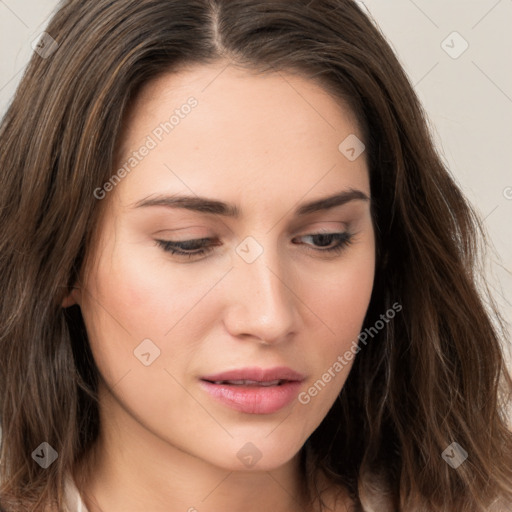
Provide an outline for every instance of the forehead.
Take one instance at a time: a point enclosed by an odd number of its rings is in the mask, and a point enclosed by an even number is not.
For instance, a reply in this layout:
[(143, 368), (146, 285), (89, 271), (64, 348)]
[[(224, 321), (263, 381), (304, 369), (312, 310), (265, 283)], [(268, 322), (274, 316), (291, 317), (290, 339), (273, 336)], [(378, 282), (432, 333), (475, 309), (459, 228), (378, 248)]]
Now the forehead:
[[(133, 125), (135, 120), (140, 124), (145, 120), (150, 120), (157, 115), (166, 115), (161, 106), (183, 105), (192, 94), (203, 105), (202, 112), (207, 113), (206, 107), (210, 107), (210, 112), (226, 118), (232, 114), (244, 115), (247, 120), (254, 119), (258, 114), (262, 117), (272, 114), (274, 118), (287, 115), (292, 120), (301, 119), (308, 122), (313, 114), (334, 130), (339, 128), (340, 117), (354, 128), (353, 132), (359, 132), (358, 122), (350, 107), (339, 97), (334, 97), (319, 81), (310, 79), (291, 71), (278, 71), (262, 74), (221, 61), (210, 65), (185, 65), (173, 72), (163, 73), (142, 86), (129, 112), (125, 125)], [(245, 107), (243, 111), (236, 108)]]
[(318, 185), (325, 191), (342, 185), (369, 189), (365, 154), (351, 162), (338, 148), (347, 137), (363, 138), (356, 119), (347, 105), (331, 95), (317, 83), (295, 74), (280, 71), (270, 74), (259, 74), (224, 63), (219, 64), (184, 68), (177, 72), (163, 74), (147, 83), (140, 91), (125, 118), (118, 157), (118, 166), (126, 164), (135, 151), (151, 141), (151, 151), (136, 163), (136, 167), (117, 189), (124, 192), (128, 201), (135, 201), (144, 194), (173, 190), (212, 196), (214, 191), (243, 195), (249, 188), (262, 193), (283, 189), (299, 197)]

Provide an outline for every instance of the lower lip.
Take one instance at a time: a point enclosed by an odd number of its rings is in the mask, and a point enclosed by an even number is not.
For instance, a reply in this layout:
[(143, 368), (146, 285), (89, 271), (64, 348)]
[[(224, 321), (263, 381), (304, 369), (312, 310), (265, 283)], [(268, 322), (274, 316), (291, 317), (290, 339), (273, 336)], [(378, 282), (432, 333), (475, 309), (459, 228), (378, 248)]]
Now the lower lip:
[(293, 381), (287, 382), (278, 386), (238, 386), (223, 384), (216, 384), (206, 381), (200, 380), (201, 386), (215, 399), (231, 408), (245, 413), (254, 414), (270, 414), (278, 411), (291, 403), (298, 395), (301, 385), (300, 381)]

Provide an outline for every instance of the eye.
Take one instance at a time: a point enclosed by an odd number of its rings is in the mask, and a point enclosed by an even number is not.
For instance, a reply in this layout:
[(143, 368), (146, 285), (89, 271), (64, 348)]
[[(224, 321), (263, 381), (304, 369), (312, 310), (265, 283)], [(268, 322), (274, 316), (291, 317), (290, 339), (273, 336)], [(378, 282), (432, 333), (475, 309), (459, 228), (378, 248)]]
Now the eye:
[[(354, 235), (348, 232), (330, 233), (326, 232), (324, 233), (320, 233), (304, 235), (298, 238), (309, 238), (316, 241), (316, 245), (324, 248), (316, 249), (309, 249), (321, 253), (337, 254), (341, 253), (353, 240)], [(325, 247), (330, 245), (335, 241), (335, 245), (325, 248)]]
[[(179, 241), (174, 241), (156, 240), (156, 245), (160, 247), (165, 251), (173, 255), (183, 256), (189, 258), (206, 254), (212, 251), (214, 246), (222, 245), (217, 239), (207, 238)], [(304, 235), (298, 238), (311, 238), (319, 248), (311, 248), (307, 249), (319, 253), (340, 254), (353, 240), (353, 234), (347, 232), (331, 233), (319, 233)], [(325, 247), (333, 244), (335, 241), (335, 245), (329, 247)]]
[(218, 244), (207, 243), (214, 239), (208, 238), (201, 238), (203, 239), (198, 239), (182, 241), (174, 241), (156, 240), (156, 244), (159, 246), (165, 251), (171, 254), (185, 256), (189, 258), (205, 254), (211, 251), (213, 246)]

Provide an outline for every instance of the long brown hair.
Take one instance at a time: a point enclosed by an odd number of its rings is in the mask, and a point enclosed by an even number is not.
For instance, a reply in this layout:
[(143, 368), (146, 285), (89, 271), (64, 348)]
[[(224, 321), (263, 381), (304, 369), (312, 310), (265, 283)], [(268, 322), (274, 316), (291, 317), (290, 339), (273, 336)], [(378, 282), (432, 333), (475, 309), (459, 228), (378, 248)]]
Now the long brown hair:
[[(361, 511), (485, 511), (495, 502), (512, 503), (512, 436), (504, 413), (512, 391), (512, 379), (504, 366), (502, 321), (494, 305), (481, 295), (481, 241), (486, 239), (482, 225), (435, 150), (424, 113), (411, 84), (382, 34), (352, 0), (70, 0), (63, 2), (46, 29), (59, 46), (50, 54), (34, 53), (0, 128), (0, 354), (0, 408), (2, 432), (0, 505), (6, 510), (61, 509), (64, 477), (90, 449), (98, 433), (97, 372), (78, 305), (63, 310), (62, 299), (74, 285), (91, 246), (103, 205), (92, 193), (112, 176), (124, 117), (140, 86), (163, 72), (172, 72), (184, 65), (212, 63), (221, 60), (262, 73), (290, 71), (316, 81), (330, 93), (349, 104), (363, 128), (370, 175), (374, 223), (377, 239), (377, 273), (364, 327), (368, 329), (397, 301), (404, 308), (359, 352), (342, 392), (320, 426), (305, 443), (306, 467), (324, 471), (335, 484), (346, 487)], [(45, 470), (30, 455), (44, 441), (56, 449), (59, 458)], [(457, 449), (456, 442), (469, 456), (457, 469), (443, 460), (443, 451)]]

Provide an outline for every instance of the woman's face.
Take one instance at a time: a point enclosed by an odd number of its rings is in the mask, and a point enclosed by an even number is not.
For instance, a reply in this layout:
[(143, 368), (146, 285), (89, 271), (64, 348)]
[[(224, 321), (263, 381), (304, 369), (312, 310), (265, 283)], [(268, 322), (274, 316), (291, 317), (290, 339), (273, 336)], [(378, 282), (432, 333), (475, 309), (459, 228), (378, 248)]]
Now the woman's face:
[[(219, 65), (193, 68), (158, 78), (143, 88), (126, 121), (118, 163), (111, 180), (94, 194), (109, 204), (98, 230), (99, 240), (73, 298), (80, 304), (95, 361), (110, 393), (102, 386), (102, 425), (122, 433), (135, 432), (140, 448), (163, 456), (178, 451), (230, 470), (276, 468), (293, 458), (326, 415), (343, 386), (353, 362), (345, 353), (354, 349), (371, 296), (374, 274), (374, 234), (370, 212), (369, 175), (359, 129), (351, 113), (314, 83), (287, 73), (261, 76)], [(172, 247), (190, 255), (171, 254)]]

